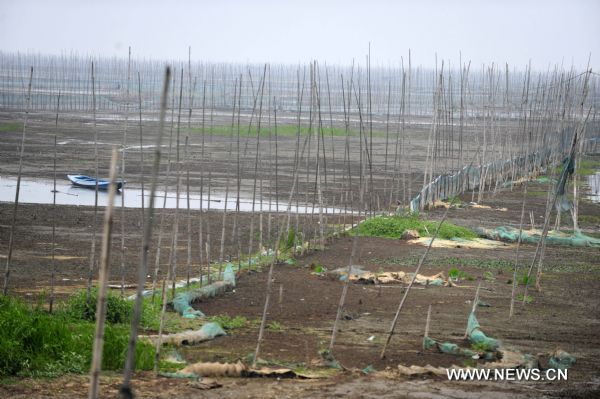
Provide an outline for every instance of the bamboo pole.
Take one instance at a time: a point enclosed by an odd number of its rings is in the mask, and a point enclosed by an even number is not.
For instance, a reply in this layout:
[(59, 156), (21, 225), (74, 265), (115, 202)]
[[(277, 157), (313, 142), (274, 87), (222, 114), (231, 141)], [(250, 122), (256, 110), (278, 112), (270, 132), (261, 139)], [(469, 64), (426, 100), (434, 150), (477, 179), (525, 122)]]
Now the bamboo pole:
[(54, 137), (54, 147), (53, 170), (53, 188), (52, 223), (52, 234), (51, 257), (51, 273), (50, 290), (49, 309), (49, 313), (53, 313), (53, 308), (55, 289), (55, 276), (56, 272), (55, 251), (56, 248), (55, 243), (56, 236), (55, 232), (56, 228), (56, 157), (57, 153), (56, 148), (56, 134)]
[(88, 274), (86, 299), (89, 303), (91, 299), (91, 289), (95, 263), (96, 243), (96, 228), (98, 204), (98, 181), (99, 177), (98, 170), (98, 135), (96, 123), (96, 104), (95, 85), (94, 64), (92, 61), (91, 66), (92, 96), (93, 118), (94, 144), (95, 172), (96, 185), (95, 185), (94, 210), (92, 228), (92, 240), (90, 252), (90, 260)]
[[(424, 262), (432, 247), (433, 243), (438, 236), (441, 227), (447, 217), (448, 213), (452, 206), (448, 206), (445, 210), (441, 220), (438, 224), (434, 234), (431, 239), (429, 244), (426, 250), (420, 259), (415, 271), (409, 284), (405, 290), (403, 296), (400, 301), (392, 323), (385, 343), (380, 356), (381, 359), (385, 358), (385, 354), (392, 337), (401, 311), (408, 295)], [(475, 153), (475, 154), (468, 167), (472, 165), (479, 151), (479, 148)], [(449, 204), (452, 205), (453, 201)]]
[[(138, 280), (136, 296), (133, 312), (127, 356), (124, 371), (124, 377), (123, 382), (119, 390), (120, 397), (124, 399), (133, 399), (133, 393), (130, 386), (132, 374), (135, 368), (135, 359), (138, 330), (140, 320), (143, 301), (143, 291), (145, 283), (149, 252), (149, 248), (152, 237), (152, 231), (154, 220), (154, 207), (156, 188), (158, 184), (158, 178), (160, 163), (162, 138), (164, 134), (164, 129), (170, 78), (170, 70), (167, 66), (165, 76), (161, 99), (161, 107), (159, 119), (159, 131), (156, 140), (151, 180), (149, 203), (144, 216), (144, 230), (142, 244), (141, 262), (138, 271)], [(162, 302), (166, 302), (164, 296)]]
[(22, 167), (24, 153), (27, 125), (31, 104), (31, 93), (33, 74), (33, 67), (31, 66), (29, 79), (26, 110), (22, 133), (20, 149), (18, 173), (17, 176), (17, 183), (15, 191), (15, 199), (13, 207), (13, 212), (9, 237), (7, 258), (4, 277), (3, 290), (3, 294), (7, 296), (8, 290), (9, 280), (11, 269), (11, 264), (14, 241), (14, 235), (16, 224), (19, 201)]
[[(429, 337), (430, 322), (431, 316), (431, 312), (432, 308), (431, 304), (429, 304), (427, 313), (425, 329), (424, 334), (424, 338), (427, 338)], [(425, 339), (423, 341), (423, 350), (425, 350)]]
[(177, 258), (178, 246), (179, 224), (180, 197), (181, 173), (180, 150), (180, 138), (181, 116), (182, 107), (183, 85), (183, 67), (181, 71), (177, 121), (176, 136), (176, 197), (175, 218), (173, 230), (172, 249), (171, 253), (172, 281), (172, 295), (174, 298), (175, 292), (175, 287), (177, 275)]
[(110, 183), (108, 197), (108, 203), (105, 212), (103, 234), (100, 259), (99, 280), (99, 285), (96, 312), (96, 326), (95, 330), (92, 362), (90, 372), (90, 383), (88, 395), (89, 399), (94, 399), (98, 398), (99, 392), (99, 381), (101, 370), (104, 340), (104, 335), (107, 305), (107, 294), (112, 232), (114, 199), (116, 192), (116, 181), (118, 154), (117, 149), (113, 147), (110, 170)]
[[(349, 258), (347, 270), (347, 278), (345, 279), (337, 309), (336, 316), (333, 326), (331, 338), (328, 351), (330, 355), (333, 355), (333, 350), (338, 330), (338, 324), (341, 319), (350, 282), (350, 276), (358, 245), (358, 239), (360, 235), (360, 230), (359, 228), (361, 221), (362, 212), (365, 207), (364, 201), (365, 187), (367, 184), (365, 177), (364, 179), (365, 168), (364, 164), (361, 164), (360, 169), (361, 169), (360, 173), (363, 177), (360, 189), (359, 206), (358, 220), (356, 226), (356, 233), (353, 238), (351, 253)], [(369, 217), (368, 216), (365, 211), (365, 217)]]
[(190, 283), (191, 272), (192, 258), (192, 223), (190, 201), (190, 172), (188, 154), (188, 144), (189, 136), (186, 135), (185, 140), (184, 158), (184, 162), (186, 170), (186, 205), (187, 211), (186, 215), (187, 221), (187, 233), (188, 237), (187, 244), (186, 282), (186, 286), (189, 287)]
[[(281, 220), (281, 226), (278, 225), (277, 239), (270, 265), (267, 280), (266, 295), (259, 330), (256, 349), (254, 353), (253, 363), (253, 367), (256, 367), (256, 364), (259, 357), (261, 344), (263, 340), (264, 330), (266, 323), (267, 315), (269, 307), (271, 293), (273, 280), (273, 273), (274, 265), (277, 261), (278, 252), (280, 247), (280, 242), (285, 221)], [(299, 168), (295, 168), (293, 177), (292, 186), (287, 204), (287, 210), (288, 218), (286, 223), (289, 223), (292, 201), (297, 184)]]
[[(121, 180), (125, 182), (125, 162), (126, 156), (127, 134), (129, 114), (130, 94), (131, 57), (131, 46), (129, 48), (127, 75), (126, 94), (125, 117), (122, 146), (121, 169)], [(122, 298), (124, 296), (125, 280), (125, 205), (125, 185), (123, 185), (121, 189), (121, 218), (120, 222), (121, 230), (121, 243), (120, 254), (121, 256), (120, 263), (121, 281), (120, 294)]]
[[(52, 228), (51, 267), (50, 295), (49, 302), (49, 313), (53, 313), (53, 308), (55, 292), (55, 286), (56, 264), (55, 260), (56, 240), (56, 191), (56, 172), (57, 150), (57, 139), (56, 134), (54, 136), (54, 146), (53, 169), (53, 189), (52, 224)], [(58, 122), (60, 106), (60, 90), (58, 93), (56, 114), (55, 123), (55, 133), (58, 131)]]
[(142, 100), (141, 79), (139, 71), (137, 74), (138, 78), (138, 91), (139, 113), (139, 132), (140, 154), (140, 173), (141, 195), (141, 200), (142, 232), (145, 228), (144, 223), (145, 208), (144, 185), (144, 158), (143, 153), (144, 149), (143, 144), (143, 138), (142, 115)]
[[(475, 312), (476, 311), (479, 299), (479, 295), (481, 286), (481, 279), (478, 283), (473, 301), (472, 305), (471, 312), (470, 314)], [(467, 325), (463, 339), (467, 339), (469, 331), (468, 324), (467, 322)]]

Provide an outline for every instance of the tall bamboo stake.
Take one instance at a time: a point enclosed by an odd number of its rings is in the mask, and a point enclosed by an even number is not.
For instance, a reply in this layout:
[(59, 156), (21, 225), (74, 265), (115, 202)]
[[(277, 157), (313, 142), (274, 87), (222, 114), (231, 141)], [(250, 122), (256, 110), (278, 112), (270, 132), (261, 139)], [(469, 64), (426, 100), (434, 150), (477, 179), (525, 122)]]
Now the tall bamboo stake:
[[(55, 276), (56, 272), (55, 251), (55, 241), (56, 219), (56, 158), (57, 154), (56, 147), (56, 134), (54, 137), (54, 147), (53, 170), (53, 194), (52, 217), (52, 234), (51, 257), (51, 273), (50, 290), (49, 309), (49, 313), (53, 313), (53, 308), (55, 289)], [(60, 99), (60, 92), (59, 97)]]
[(287, 206), (287, 212), (288, 216), (287, 220), (281, 220), (281, 227), (278, 222), (277, 238), (269, 268), (267, 280), (266, 295), (259, 330), (256, 349), (254, 353), (253, 363), (253, 367), (256, 367), (256, 363), (259, 357), (261, 344), (263, 340), (264, 330), (266, 323), (267, 315), (269, 307), (273, 278), (273, 273), (274, 265), (277, 261), (277, 258), (280, 246), (280, 242), (285, 223), (289, 224), (289, 220), (291, 211), (292, 201), (298, 177), (298, 172), (299, 168), (295, 168), (293, 179)]
[[(449, 210), (453, 207), (449, 205), (445, 210), (441, 220), (440, 220), (427, 248), (423, 255), (420, 259), (415, 271), (409, 284), (405, 290), (399, 304), (393, 320), (385, 343), (380, 356), (381, 359), (385, 358), (385, 354), (395, 329), (399, 316), (407, 297), (426, 258), (432, 247), (433, 243), (438, 236), (441, 227), (447, 217)], [(470, 168), (479, 151), (479, 148), (475, 153), (475, 154), (469, 165)], [(452, 205), (452, 200), (450, 205)]]
[(31, 67), (28, 87), (27, 104), (22, 133), (20, 149), (18, 173), (17, 176), (17, 183), (15, 193), (15, 199), (13, 207), (13, 212), (9, 236), (8, 251), (4, 277), (3, 290), (3, 294), (7, 296), (9, 279), (11, 270), (11, 264), (14, 240), (14, 235), (17, 217), (17, 213), (18, 209), (21, 179), (22, 167), (23, 158), (27, 125), (31, 104), (31, 93), (33, 74), (33, 67)]
[[(479, 295), (481, 286), (481, 279), (478, 283), (473, 301), (471, 310), (470, 314), (474, 313), (477, 308), (478, 303), (479, 299)], [(469, 327), (467, 322), (467, 327), (464, 334), (463, 339), (467, 339), (469, 331)]]
[(145, 283), (148, 263), (149, 247), (152, 235), (152, 230), (154, 219), (154, 206), (156, 189), (158, 182), (158, 176), (160, 164), (162, 138), (164, 134), (164, 127), (167, 104), (168, 88), (170, 80), (170, 69), (166, 67), (164, 83), (161, 100), (161, 107), (159, 121), (159, 131), (156, 141), (151, 179), (149, 203), (144, 216), (144, 231), (142, 241), (142, 247), (141, 260), (138, 272), (138, 280), (136, 296), (133, 312), (127, 356), (124, 371), (124, 379), (119, 391), (121, 398), (128, 399), (133, 398), (133, 393), (130, 386), (132, 374), (135, 368), (135, 359), (138, 330), (142, 307), (143, 299), (143, 291)]
[[(51, 265), (52, 270), (51, 274), (49, 306), (49, 313), (53, 313), (53, 308), (55, 289), (55, 277), (56, 271), (55, 252), (56, 248), (55, 246), (56, 236), (55, 232), (56, 228), (56, 172), (57, 150), (57, 139), (56, 134), (54, 136), (54, 146), (53, 169), (53, 190), (52, 225), (52, 241), (51, 254), (52, 258)], [(60, 101), (61, 93), (59, 89), (57, 101), (55, 124), (55, 133), (58, 131), (58, 122), (60, 106)]]
[[(337, 309), (336, 317), (334, 321), (331, 338), (329, 346), (329, 352), (332, 356), (336, 337), (338, 330), (338, 325), (342, 315), (349, 285), (351, 272), (356, 254), (358, 243), (358, 239), (360, 235), (360, 225), (362, 212), (365, 207), (364, 201), (364, 197), (366, 182), (367, 181), (363, 177), (360, 190), (359, 205), (358, 221), (356, 225), (356, 233), (353, 238), (351, 254), (348, 262), (347, 277), (344, 282), (340, 299)], [(361, 175), (364, 175), (365, 171), (364, 165), (361, 165)]]
[(95, 85), (94, 64), (92, 61), (91, 66), (92, 96), (93, 118), (94, 144), (95, 172), (96, 185), (95, 183), (95, 191), (94, 208), (92, 228), (92, 240), (90, 252), (90, 261), (88, 275), (86, 299), (89, 303), (91, 299), (91, 289), (95, 263), (96, 241), (96, 227), (98, 203), (98, 182), (99, 178), (98, 171), (98, 135), (96, 123), (96, 104)]
[[(431, 310), (432, 308), (431, 303), (428, 307), (425, 329), (424, 334), (424, 338), (427, 338), (429, 337), (430, 322), (431, 316)], [(423, 350), (425, 350), (425, 339), (423, 341)]]
[(178, 111), (176, 135), (176, 199), (175, 218), (173, 230), (173, 235), (171, 257), (172, 261), (171, 265), (172, 269), (172, 295), (175, 296), (175, 288), (177, 272), (177, 260), (178, 242), (179, 226), (180, 192), (181, 174), (180, 151), (180, 138), (181, 116), (182, 106), (183, 84), (183, 67), (181, 71)]
[[(127, 72), (126, 96), (125, 117), (122, 146), (121, 169), (121, 180), (125, 182), (125, 160), (126, 156), (127, 134), (129, 114), (130, 96), (130, 91), (131, 59), (131, 47), (129, 47), (128, 65)], [(121, 276), (121, 282), (120, 293), (122, 297), (124, 296), (125, 280), (125, 201), (125, 185), (123, 185), (121, 191), (121, 235), (121, 246), (120, 250), (121, 260), (120, 268)]]
[(145, 228), (144, 223), (145, 208), (144, 185), (144, 158), (143, 153), (144, 149), (143, 144), (143, 138), (142, 115), (142, 110), (141, 79), (139, 71), (137, 74), (138, 78), (138, 91), (139, 113), (139, 132), (140, 154), (140, 174), (141, 194), (142, 230), (143, 232)]
[(90, 383), (88, 395), (89, 399), (96, 399), (99, 394), (99, 381), (101, 370), (104, 340), (104, 335), (107, 305), (107, 294), (112, 232), (114, 199), (116, 192), (116, 181), (118, 154), (117, 149), (113, 147), (110, 170), (110, 183), (108, 197), (108, 203), (105, 212), (103, 234), (100, 259), (99, 282), (98, 294), (96, 312), (96, 323), (92, 362), (90, 372)]
[(186, 170), (186, 200), (187, 216), (186, 214), (187, 222), (187, 232), (188, 238), (187, 243), (186, 284), (189, 288), (191, 275), (192, 255), (192, 223), (190, 201), (190, 172), (188, 156), (188, 144), (189, 136), (186, 135), (185, 139), (184, 162)]

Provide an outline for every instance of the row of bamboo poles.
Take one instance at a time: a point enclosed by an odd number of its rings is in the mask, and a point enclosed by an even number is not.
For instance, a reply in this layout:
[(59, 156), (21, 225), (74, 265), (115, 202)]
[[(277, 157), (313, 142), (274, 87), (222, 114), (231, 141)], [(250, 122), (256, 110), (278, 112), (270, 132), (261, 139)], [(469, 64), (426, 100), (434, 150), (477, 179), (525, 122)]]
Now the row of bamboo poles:
[[(89, 80), (79, 72), (72, 81), (78, 88), (62, 86), (74, 68), (80, 71), (83, 62), (77, 57), (59, 58), (2, 54), (2, 109), (25, 109), (16, 190), (3, 289), (8, 293), (27, 129), (30, 113), (47, 111), (46, 105), (54, 104), (56, 134), (62, 113), (91, 110), (94, 141), (94, 173), (100, 177), (100, 129), (97, 122), (99, 113), (119, 112), (122, 124), (121, 160), (116, 149), (111, 152), (110, 180), (137, 178), (150, 201), (141, 207), (143, 238), (129, 351), (121, 394), (131, 397), (131, 380), (143, 290), (150, 271), (152, 291), (157, 293), (161, 278), (161, 240), (170, 239), (169, 258), (163, 283), (180, 278), (178, 248), (183, 231), (187, 232), (186, 278), (189, 285), (194, 246), (201, 266), (199, 277), (210, 282), (216, 276), (210, 265), (219, 264), (218, 279), (223, 262), (237, 260), (238, 268), (258, 250), (272, 248), (266, 299), (254, 358), (259, 356), (272, 288), (272, 275), (281, 242), (294, 233), (314, 248), (324, 248), (327, 237), (364, 218), (392, 209), (396, 204), (408, 205), (413, 193), (420, 190), (419, 209), (429, 202), (450, 197), (467, 189), (478, 190), (478, 201), (504, 183), (534, 172), (569, 152), (586, 150), (596, 133), (597, 81), (590, 72), (556, 70), (539, 75), (537, 85), (531, 84), (531, 68), (515, 76), (492, 65), (473, 75), (468, 64), (461, 65), (459, 73), (445, 68), (412, 71), (411, 61), (384, 84), (387, 70), (372, 70), (369, 55), (364, 67), (332, 68), (313, 63), (303, 68), (233, 66), (192, 65), (191, 58), (172, 74), (169, 68), (160, 80), (155, 63), (132, 61), (130, 52), (124, 83), (120, 74), (122, 60), (111, 60), (103, 72), (104, 86), (118, 82), (117, 95), (103, 105), (97, 99), (112, 95), (98, 87), (97, 65), (105, 60), (89, 62)], [(89, 296), (94, 278), (99, 273), (98, 315), (90, 397), (97, 397), (100, 368), (107, 279), (110, 257), (115, 191), (113, 183), (108, 196), (99, 260), (97, 247), (98, 189), (96, 185), (87, 291)], [(218, 238), (209, 220), (211, 197), (217, 180), (226, 197), (236, 198), (235, 209), (224, 209)], [(292, 118), (296, 132), (286, 144), (293, 149), (286, 170), (280, 164), (278, 126), (282, 114)], [(162, 80), (158, 125), (150, 166), (144, 156), (146, 129), (157, 122), (143, 118), (155, 112), (153, 89)], [(210, 152), (218, 112), (228, 114), (228, 133), (220, 146), (224, 169), (212, 168), (214, 154)], [(121, 198), (120, 278), (122, 294), (126, 283), (125, 188)], [(247, 248), (241, 241), (241, 202), (243, 190), (252, 197)], [(32, 60), (23, 101), (19, 100), (21, 72), (17, 64)], [(169, 189), (175, 189), (176, 205), (170, 224), (166, 219), (165, 204)], [(349, 285), (344, 283), (330, 345), (332, 353), (338, 324)], [(194, 151), (190, 141), (191, 127), (200, 124), (200, 151)], [(382, 357), (391, 338), (411, 283), (405, 292), (392, 323)], [(138, 119), (135, 137), (139, 150), (126, 150), (131, 142), (130, 119)], [(200, 209), (190, 209), (190, 190), (198, 190), (202, 199)], [(419, 271), (447, 215), (446, 211), (414, 275)], [(420, 115), (430, 118), (424, 136), (417, 133)], [(544, 236), (556, 196), (548, 201)], [(355, 235), (348, 266), (352, 265), (359, 237)], [(50, 307), (54, 298), (54, 240)], [(439, 179), (440, 171), (468, 178)], [(68, 93), (76, 90), (80, 104), (73, 106)], [(190, 184), (193, 168), (200, 168), (195, 184)], [(305, 204), (303, 218), (291, 207)], [(165, 186), (163, 199), (155, 195), (161, 182)], [(279, 106), (292, 97), (295, 109)], [(56, 182), (56, 140), (54, 136), (54, 178)], [(41, 63), (42, 86), (34, 65)], [(264, 197), (269, 198), (269, 212), (263, 210)], [(537, 257), (541, 269), (544, 243)], [(181, 197), (188, 199), (185, 208), (179, 209)], [(227, 218), (233, 218), (233, 228), (227, 231)], [(429, 74), (434, 77), (431, 85), (423, 84)], [(339, 139), (334, 136), (336, 126), (343, 130)], [(290, 75), (296, 77), (294, 90), (290, 88)], [(226, 241), (230, 244), (230, 254), (225, 253)], [(167, 299), (163, 287), (163, 312)], [(425, 94), (431, 101), (416, 100)], [(219, 247), (215, 260), (213, 244)], [(331, 88), (334, 75), (338, 85)], [(268, 133), (267, 144), (261, 131)], [(164, 209), (155, 218), (155, 210)]]

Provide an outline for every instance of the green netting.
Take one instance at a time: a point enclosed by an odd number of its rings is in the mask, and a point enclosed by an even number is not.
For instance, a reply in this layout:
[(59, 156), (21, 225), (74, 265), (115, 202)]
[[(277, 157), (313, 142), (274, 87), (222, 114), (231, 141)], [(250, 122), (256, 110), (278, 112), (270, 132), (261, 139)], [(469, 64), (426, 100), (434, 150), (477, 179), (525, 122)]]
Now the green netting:
[[(576, 232), (569, 234), (558, 231), (549, 231), (545, 240), (547, 245), (560, 246), (589, 247), (600, 247), (600, 239), (588, 236), (580, 232)], [(517, 242), (519, 237), (519, 230), (515, 228), (507, 226), (500, 226), (494, 229), (478, 228), (474, 229), (477, 233), (485, 238), (511, 242)], [(541, 231), (535, 230), (524, 231), (521, 234), (521, 242), (529, 244), (537, 244), (541, 237)]]
[(505, 180), (509, 173), (514, 178), (528, 176), (531, 171), (536, 170), (547, 164), (551, 160), (552, 150), (546, 149), (530, 154), (517, 156), (509, 159), (492, 161), (483, 165), (475, 166), (466, 166), (457, 171), (453, 174), (444, 174), (440, 175), (424, 186), (420, 192), (410, 201), (410, 212), (417, 212), (422, 209), (428, 204), (431, 204), (438, 200), (445, 200), (460, 194), (468, 190), (473, 190), (479, 187), (482, 177), (486, 178), (489, 181), (495, 180), (499, 183), (498, 178)]
[(226, 334), (226, 333), (222, 327), (216, 322), (211, 322), (204, 324), (200, 329), (200, 333), (207, 337), (207, 340), (217, 338), (215, 337), (227, 335)]
[(558, 369), (567, 369), (571, 367), (576, 361), (575, 357), (564, 351), (559, 350), (554, 353), (554, 355), (550, 357), (549, 362), (549, 368)]
[(188, 379), (195, 380), (193, 381), (199, 380), (200, 376), (194, 373), (171, 372), (159, 372), (158, 375), (169, 378)]
[[(194, 291), (184, 292), (178, 293), (172, 301), (174, 309), (185, 318), (191, 318), (204, 317), (205, 315), (199, 310), (195, 310), (190, 304), (194, 301), (195, 297)], [(207, 289), (211, 287), (208, 286), (203, 288)]]
[(235, 274), (233, 270), (234, 265), (231, 263), (227, 263), (225, 270), (223, 274), (223, 282), (227, 282), (231, 283), (235, 288), (236, 281), (235, 280)]
[(322, 350), (318, 353), (321, 355), (323, 361), (323, 365), (326, 367), (343, 370), (342, 366), (336, 358), (327, 350)]
[(376, 371), (376, 369), (371, 365), (369, 365), (360, 371), (364, 372), (363, 373), (368, 375), (369, 374)]
[(469, 316), (468, 320), (467, 331), (467, 335), (471, 343), (481, 346), (486, 348), (486, 352), (487, 351), (497, 350), (500, 345), (499, 341), (495, 339), (486, 336), (481, 329), (473, 311)]
[(469, 315), (467, 335), (469, 340), (474, 346), (479, 348), (481, 350), (473, 350), (459, 347), (457, 344), (449, 342), (439, 342), (434, 339), (427, 336), (423, 338), (423, 349), (426, 350), (434, 348), (443, 353), (460, 356), (473, 357), (477, 355), (482, 355), (485, 360), (493, 360), (498, 358), (498, 349), (500, 345), (499, 341), (486, 336), (481, 330), (480, 326), (473, 312)]
[(428, 285), (439, 286), (443, 286), (445, 282), (443, 279), (439, 278), (432, 280), (428, 282)]
[(200, 310), (196, 310), (190, 305), (194, 302), (200, 299), (209, 298), (216, 296), (219, 293), (235, 286), (235, 275), (233, 271), (233, 265), (228, 263), (223, 274), (223, 281), (219, 281), (200, 288), (184, 292), (179, 292), (175, 297), (172, 302), (174, 309), (185, 318), (196, 318), (205, 316)]
[(461, 348), (456, 344), (448, 342), (440, 343), (433, 339), (429, 337), (424, 337), (423, 342), (423, 349), (427, 350), (435, 347), (439, 351), (443, 353), (462, 356), (471, 357), (478, 353), (469, 349)]

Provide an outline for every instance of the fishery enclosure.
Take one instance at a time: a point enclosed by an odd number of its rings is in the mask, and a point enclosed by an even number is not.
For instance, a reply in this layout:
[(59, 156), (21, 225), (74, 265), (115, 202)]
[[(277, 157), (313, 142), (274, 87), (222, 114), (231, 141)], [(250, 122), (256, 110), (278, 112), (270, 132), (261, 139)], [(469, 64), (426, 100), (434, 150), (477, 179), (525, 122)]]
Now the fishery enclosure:
[[(398, 376), (440, 374), (445, 366), (526, 368), (531, 354), (546, 368), (575, 354), (573, 392), (589, 393), (581, 384), (598, 371), (597, 317), (586, 319), (597, 306), (599, 228), (598, 175), (600, 168), (600, 78), (594, 70), (555, 66), (544, 71), (502, 64), (474, 65), (465, 60), (436, 62), (435, 68), (416, 66), (409, 51), (398, 65), (377, 65), (369, 54), (346, 67), (318, 62), (297, 65), (209, 63), (186, 60), (154, 61), (134, 56), (123, 58), (90, 57), (74, 53), (59, 56), (0, 52), (0, 226), (4, 303), (20, 297), (17, 307), (38, 305), (36, 312), (73, 323), (73, 314), (86, 314), (89, 332), (81, 367), (65, 366), (65, 375), (90, 372), (90, 397), (100, 388), (126, 395), (143, 375), (158, 385), (162, 378), (253, 377), (327, 378), (346, 384), (352, 371), (361, 375), (393, 369)], [(107, 340), (118, 355), (103, 363), (101, 337), (105, 327), (120, 344)], [(123, 372), (123, 384), (105, 386), (99, 379), (101, 369)], [(0, 368), (0, 375), (45, 375), (46, 371), (23, 363), (16, 372)], [(89, 188), (71, 185), (66, 174), (90, 176)], [(121, 320), (110, 319), (116, 302), (131, 310)], [(109, 179), (101, 191), (95, 179)], [(205, 365), (210, 362), (222, 362), (215, 370)]]

